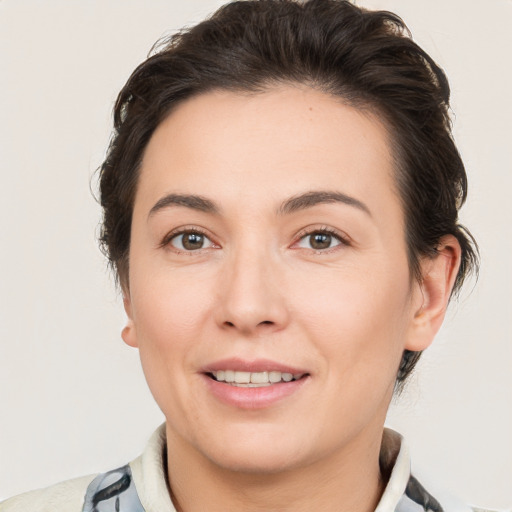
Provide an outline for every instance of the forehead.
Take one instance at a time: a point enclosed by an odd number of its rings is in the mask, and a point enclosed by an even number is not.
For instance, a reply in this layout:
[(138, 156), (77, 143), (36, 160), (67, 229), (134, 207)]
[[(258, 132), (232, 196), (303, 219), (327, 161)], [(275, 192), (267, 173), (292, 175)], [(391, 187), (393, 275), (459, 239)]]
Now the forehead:
[(220, 199), (245, 201), (245, 203), (278, 200), (308, 190), (342, 189), (344, 193), (376, 200), (383, 194), (395, 202), (393, 162), (387, 132), (383, 124), (376, 116), (349, 106), (329, 95), (305, 86), (281, 86), (256, 94), (248, 94), (223, 91), (213, 91), (190, 99), (179, 105), (158, 127), (147, 146), (142, 164), (138, 195), (155, 199), (164, 192), (189, 192), (214, 194)]

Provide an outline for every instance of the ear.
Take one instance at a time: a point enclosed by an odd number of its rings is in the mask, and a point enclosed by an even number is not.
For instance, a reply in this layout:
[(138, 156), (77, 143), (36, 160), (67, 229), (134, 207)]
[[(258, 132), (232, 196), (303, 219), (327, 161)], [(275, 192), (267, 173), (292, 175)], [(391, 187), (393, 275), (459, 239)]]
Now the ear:
[(123, 288), (123, 303), (124, 307), (127, 317), (127, 321), (126, 326), (122, 329), (121, 336), (124, 342), (128, 345), (132, 347), (138, 347), (135, 325), (134, 325), (132, 304), (129, 289), (127, 290)]
[(437, 248), (437, 254), (432, 257), (426, 257), (421, 264), (422, 280), (415, 285), (413, 316), (411, 321), (409, 334), (405, 348), (412, 351), (422, 351), (430, 345), (442, 324), (461, 261), (461, 247), (454, 235), (446, 235), (441, 239)]

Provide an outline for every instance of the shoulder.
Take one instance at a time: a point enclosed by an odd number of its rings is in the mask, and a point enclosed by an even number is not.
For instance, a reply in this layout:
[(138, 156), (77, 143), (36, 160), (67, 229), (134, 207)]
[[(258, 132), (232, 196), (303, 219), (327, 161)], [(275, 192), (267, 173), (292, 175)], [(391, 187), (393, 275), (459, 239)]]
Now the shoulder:
[[(500, 511), (494, 509), (482, 508), (477, 507), (473, 507), (471, 508), (472, 512), (500, 512)], [(512, 512), (512, 509), (508, 509), (504, 510), (501, 510), (501, 512), (508, 512)]]
[(98, 473), (62, 482), (43, 489), (31, 491), (8, 499), (0, 504), (0, 512), (112, 512), (120, 510), (134, 512), (145, 512), (143, 510), (174, 511), (167, 489), (167, 481), (164, 468), (165, 462), (165, 423), (152, 435), (142, 455), (126, 465), (104, 473)]
[(33, 491), (11, 498), (0, 504), (0, 512), (112, 512), (121, 510), (132, 512), (144, 512), (144, 508), (141, 503), (134, 482), (130, 465), (125, 466), (97, 475), (92, 475), (63, 482), (44, 489)]
[(0, 504), (0, 512), (81, 512), (83, 507), (85, 494), (88, 487), (97, 475), (90, 475), (65, 481), (43, 489), (35, 490), (13, 497), (1, 503)]
[[(416, 468), (413, 475), (411, 472), (411, 461), (408, 447), (401, 435), (387, 427), (384, 431), (379, 461), (383, 475), (387, 475), (388, 480), (387, 485), (380, 502), (375, 512), (499, 512), (490, 509), (469, 506), (448, 492), (425, 472)], [(512, 510), (504, 510), (500, 512), (512, 512)]]

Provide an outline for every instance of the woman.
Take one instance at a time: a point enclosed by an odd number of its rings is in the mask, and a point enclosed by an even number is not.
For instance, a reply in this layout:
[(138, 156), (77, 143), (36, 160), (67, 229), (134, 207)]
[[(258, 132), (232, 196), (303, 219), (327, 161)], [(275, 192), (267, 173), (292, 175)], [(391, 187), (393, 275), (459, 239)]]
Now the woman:
[(99, 179), (104, 220), (101, 240), (121, 285), (128, 320), (122, 336), (127, 345), (138, 347), (148, 384), (166, 419), (140, 458), (121, 468), (15, 498), (2, 504), (2, 510), (164, 511), (225, 510), (326, 510), (375, 511), (471, 510), (448, 507), (410, 474), (408, 455), (399, 435), (383, 427), (392, 392), (401, 387), (440, 327), (449, 300), (476, 264), (475, 247), (456, 217), (466, 195), (466, 173), (450, 133), (448, 113), (449, 88), (442, 70), (408, 37), (400, 19), (389, 13), (364, 11), (346, 2), (320, 0), (307, 2), (254, 1), (229, 3), (210, 19), (172, 38), (135, 71), (119, 95), (115, 110), (115, 133)]

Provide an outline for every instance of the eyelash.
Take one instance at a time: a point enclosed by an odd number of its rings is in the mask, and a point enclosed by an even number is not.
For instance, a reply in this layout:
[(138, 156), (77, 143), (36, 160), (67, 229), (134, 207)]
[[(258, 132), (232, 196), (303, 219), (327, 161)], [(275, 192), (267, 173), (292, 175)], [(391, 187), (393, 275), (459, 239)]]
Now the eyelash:
[(306, 238), (311, 236), (315, 234), (322, 234), (331, 236), (340, 243), (336, 245), (325, 249), (318, 249), (310, 248), (309, 250), (314, 252), (316, 254), (325, 254), (337, 249), (338, 246), (344, 246), (346, 247), (351, 245), (351, 242), (348, 236), (344, 235), (330, 227), (326, 226), (323, 226), (319, 228), (307, 228), (301, 231), (297, 236), (297, 241), (293, 245), (295, 246), (299, 243)]
[[(160, 248), (164, 248), (170, 246), (172, 241), (176, 238), (182, 235), (189, 234), (195, 234), (203, 236), (206, 239), (213, 245), (219, 247), (211, 239), (207, 232), (197, 227), (183, 227), (172, 231), (165, 236), (159, 245)], [(193, 255), (191, 254), (196, 253), (209, 248), (200, 248), (196, 250), (182, 250), (178, 248), (173, 246), (172, 249), (178, 253), (182, 254)]]
[[(339, 242), (337, 245), (324, 249), (305, 248), (308, 250), (312, 251), (316, 254), (322, 254), (329, 253), (334, 250), (340, 245), (345, 246), (351, 246), (351, 241), (346, 235), (344, 236), (337, 231), (327, 226), (323, 226), (319, 228), (307, 228), (298, 233), (296, 240), (292, 245), (292, 248), (301, 242), (302, 240), (315, 234), (321, 234), (330, 236)], [(207, 232), (197, 227), (182, 227), (167, 234), (159, 245), (160, 248), (168, 247), (175, 238), (187, 234), (196, 234), (204, 237), (216, 248), (220, 247), (213, 242)], [(172, 249), (178, 253), (191, 255), (210, 248), (210, 247), (193, 250), (182, 250), (173, 246)]]

